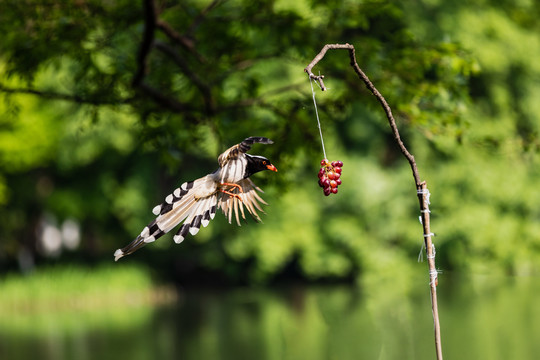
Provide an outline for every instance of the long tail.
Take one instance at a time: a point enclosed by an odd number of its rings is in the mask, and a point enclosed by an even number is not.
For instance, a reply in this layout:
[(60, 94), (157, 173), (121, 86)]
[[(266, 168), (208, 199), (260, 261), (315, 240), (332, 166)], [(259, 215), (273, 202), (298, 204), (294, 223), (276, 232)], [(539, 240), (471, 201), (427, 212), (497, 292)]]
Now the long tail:
[(131, 254), (145, 245), (156, 240), (171, 230), (183, 221), (184, 222), (174, 237), (174, 242), (179, 243), (183, 241), (188, 232), (194, 235), (199, 231), (201, 225), (206, 228), (210, 220), (214, 218), (217, 208), (217, 195), (215, 191), (215, 185), (209, 177), (204, 177), (192, 182), (184, 183), (171, 194), (167, 196), (164, 203), (155, 207), (152, 211), (157, 217), (145, 227), (139, 235), (130, 243), (126, 246), (114, 252), (115, 262), (124, 256)]

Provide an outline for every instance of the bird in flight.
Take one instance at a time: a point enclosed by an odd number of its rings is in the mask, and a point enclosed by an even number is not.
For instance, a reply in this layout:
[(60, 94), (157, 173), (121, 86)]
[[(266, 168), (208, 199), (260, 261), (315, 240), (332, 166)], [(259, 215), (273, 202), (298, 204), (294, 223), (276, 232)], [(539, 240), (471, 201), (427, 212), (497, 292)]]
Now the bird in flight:
[(254, 143), (269, 144), (274, 142), (264, 137), (248, 137), (240, 143), (229, 148), (218, 157), (219, 168), (214, 172), (196, 180), (184, 183), (165, 198), (163, 203), (154, 207), (152, 211), (157, 217), (145, 227), (139, 235), (129, 244), (123, 248), (116, 250), (114, 254), (115, 261), (134, 252), (145, 245), (156, 240), (182, 223), (173, 238), (176, 243), (181, 243), (188, 234), (196, 235), (202, 226), (206, 227), (211, 219), (213, 219), (217, 210), (221, 209), (231, 224), (233, 215), (240, 226), (240, 214), (245, 220), (244, 206), (255, 219), (261, 221), (257, 211), (263, 211), (260, 204), (268, 204), (258, 195), (257, 191), (262, 192), (251, 180), (250, 176), (262, 170), (269, 170), (277, 172), (276, 167), (266, 158), (262, 156), (246, 154)]

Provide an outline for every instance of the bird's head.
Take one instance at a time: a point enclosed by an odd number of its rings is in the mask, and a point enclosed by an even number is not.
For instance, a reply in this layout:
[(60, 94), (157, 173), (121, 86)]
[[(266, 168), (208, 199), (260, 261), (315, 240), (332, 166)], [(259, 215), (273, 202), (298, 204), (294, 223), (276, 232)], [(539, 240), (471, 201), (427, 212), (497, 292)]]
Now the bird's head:
[(250, 155), (246, 154), (247, 158), (247, 164), (245, 178), (250, 176), (255, 173), (265, 170), (270, 170), (276, 172), (278, 171), (276, 167), (266, 158), (262, 156)]

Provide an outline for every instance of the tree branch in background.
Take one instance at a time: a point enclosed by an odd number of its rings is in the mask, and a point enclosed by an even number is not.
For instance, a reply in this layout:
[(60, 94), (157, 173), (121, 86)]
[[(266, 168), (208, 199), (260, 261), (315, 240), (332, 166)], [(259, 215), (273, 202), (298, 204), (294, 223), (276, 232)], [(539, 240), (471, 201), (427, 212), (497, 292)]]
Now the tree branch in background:
[(74, 94), (66, 94), (48, 91), (29, 88), (18, 88), (10, 87), (0, 84), (0, 92), (10, 94), (21, 94), (34, 95), (45, 99), (58, 100), (63, 100), (81, 104), (96, 105), (111, 105), (128, 104), (132, 102), (133, 98), (116, 99), (106, 98), (108, 99), (85, 97)]
[(182, 72), (199, 90), (203, 97), (205, 104), (207, 113), (212, 115), (215, 111), (215, 107), (210, 87), (199, 78), (189, 67), (186, 61), (171, 47), (165, 43), (161, 41), (157, 40), (154, 44), (156, 48), (164, 53), (170, 57), (178, 66)]
[[(205, 62), (204, 58), (196, 51), (193, 40), (188, 36), (179, 34), (168, 24), (158, 18), (155, 0), (143, 0), (144, 26), (141, 41), (136, 58), (136, 69), (131, 80), (131, 85), (134, 90), (138, 90), (157, 104), (171, 111), (182, 112), (190, 111), (195, 112), (199, 111), (193, 106), (185, 103), (149, 84), (145, 79), (150, 74), (149, 63), (149, 58), (154, 48), (159, 50), (171, 58), (185, 76), (192, 82), (202, 95), (207, 114), (214, 114), (216, 109), (210, 86), (202, 81), (200, 77), (195, 74), (178, 52), (171, 46), (164, 42), (155, 40), (155, 33), (156, 29), (162, 30), (172, 42), (180, 44), (192, 54), (201, 62)], [(49, 99), (63, 100), (81, 104), (100, 105), (111, 105), (132, 103), (137, 95), (124, 98), (113, 97), (109, 94), (102, 96), (67, 94), (30, 88), (10, 87), (0, 83), (0, 92), (11, 94), (27, 94)], [(189, 31), (193, 31), (204, 18), (209, 11), (218, 5), (219, 1), (212, 1), (197, 17), (191, 25)]]
[(197, 52), (193, 35), (196, 29), (204, 19), (207, 13), (220, 4), (220, 0), (214, 0), (203, 10), (195, 18), (187, 30), (186, 34), (180, 34), (167, 22), (158, 18), (156, 24), (157, 28), (161, 30), (171, 41), (178, 44), (195, 56), (200, 63), (208, 63), (207, 59), (198, 52)]
[(142, 41), (139, 48), (139, 52), (137, 58), (137, 70), (133, 77), (132, 84), (135, 88), (140, 85), (148, 71), (147, 58), (151, 50), (154, 37), (154, 32), (156, 25), (156, 12), (155, 5), (153, 0), (145, 0), (143, 3), (143, 9), (145, 17), (143, 35)]
[(165, 21), (161, 19), (157, 19), (157, 28), (161, 30), (171, 41), (178, 44), (191, 53), (196, 57), (199, 62), (203, 63), (207, 63), (207, 61), (201, 54), (196, 51), (195, 44), (192, 38), (188, 37), (189, 36), (182, 35), (175, 30)]
[(221, 0), (214, 0), (196, 17), (195, 18), (189, 27), (188, 31), (186, 33), (188, 37), (191, 37), (194, 32), (195, 32), (197, 28), (204, 19), (207, 13), (209, 12), (217, 6), (218, 6)]
[(145, 14), (143, 36), (137, 59), (138, 66), (132, 81), (132, 87), (141, 89), (146, 95), (151, 97), (155, 102), (174, 111), (182, 112), (192, 108), (191, 107), (161, 92), (144, 82), (144, 79), (148, 72), (148, 57), (153, 47), (154, 39), (154, 34), (157, 22), (156, 17), (156, 9), (154, 0), (145, 0), (143, 9)]
[(147, 95), (152, 98), (155, 102), (164, 107), (173, 111), (181, 112), (188, 111), (193, 111), (196, 109), (191, 106), (176, 100), (172, 97), (166, 95), (145, 83), (144, 82), (139, 85), (140, 89)]
[(327, 44), (321, 50), (304, 70), (308, 74), (310, 78), (318, 82), (322, 91), (326, 90), (323, 80), (324, 76), (321, 75), (317, 76), (313, 74), (312, 69), (315, 65), (323, 59), (327, 51), (333, 49), (341, 49), (348, 50), (350, 59), (350, 64), (358, 76), (377, 99), (385, 111), (388, 121), (395, 139), (401, 151), (408, 161), (411, 167), (419, 201), (424, 235), (424, 243), (426, 250), (429, 268), (432, 310), (434, 325), (436, 355), (438, 360), (442, 360), (442, 352), (436, 288), (438, 284), (437, 270), (435, 266), (435, 248), (432, 242), (432, 238), (433, 234), (430, 229), (429, 191), (425, 181), (421, 181), (414, 157), (407, 149), (402, 141), (394, 118), (390, 107), (385, 99), (375, 87), (364, 72), (359, 67), (356, 60), (354, 46), (349, 44)]

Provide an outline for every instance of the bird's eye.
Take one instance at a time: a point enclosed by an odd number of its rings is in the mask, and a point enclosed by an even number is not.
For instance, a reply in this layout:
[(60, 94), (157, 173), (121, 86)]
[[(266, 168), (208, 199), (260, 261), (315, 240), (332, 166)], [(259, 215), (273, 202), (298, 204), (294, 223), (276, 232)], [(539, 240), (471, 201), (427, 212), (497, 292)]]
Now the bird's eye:
[(263, 161), (263, 165), (266, 165), (268, 163), (265, 161)]

